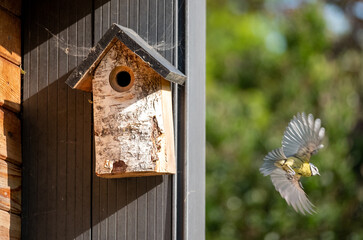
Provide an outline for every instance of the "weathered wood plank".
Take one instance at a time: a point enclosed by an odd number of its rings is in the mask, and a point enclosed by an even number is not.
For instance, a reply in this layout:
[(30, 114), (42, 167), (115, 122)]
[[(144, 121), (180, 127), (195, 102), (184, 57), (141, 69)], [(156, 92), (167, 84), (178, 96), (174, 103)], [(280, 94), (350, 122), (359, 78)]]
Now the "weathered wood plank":
[(21, 164), (22, 161), (21, 156), (21, 128), (20, 121), (15, 114), (10, 111), (0, 107), (0, 159), (6, 160), (15, 164)]
[(14, 213), (19, 214), (21, 213), (21, 168), (15, 165), (2, 160), (0, 160), (0, 209), (3, 210)]
[[(77, 106), (76, 91), (73, 91), (69, 88), (67, 88), (67, 120), (66, 118), (67, 126), (67, 142), (68, 140), (67, 148), (66, 175), (67, 173), (66, 184), (66, 194), (67, 198), (66, 203), (67, 208), (66, 227), (67, 231), (66, 238), (71, 240), (76, 234), (76, 217), (75, 213), (76, 201), (76, 175), (76, 146), (77, 142), (76, 135), (76, 116), (77, 118), (76, 108)], [(73, 19), (76, 18), (76, 11), (77, 11), (75, 3), (67, 2), (67, 8), (68, 17), (64, 20), (68, 23), (67, 34), (68, 41), (77, 44), (77, 24), (71, 24)], [(67, 59), (68, 71), (76, 67), (77, 65), (77, 60), (76, 56), (72, 55), (68, 55)], [(81, 103), (84, 100), (80, 99)]]
[(99, 206), (99, 227), (100, 240), (107, 240), (108, 238), (108, 194), (107, 196), (108, 189), (107, 182), (108, 184), (108, 179), (104, 179), (100, 178), (99, 185), (100, 189)]
[[(166, 21), (166, 15), (164, 11), (165, 7), (165, 2), (167, 1), (155, 1), (157, 2), (156, 6), (157, 8), (156, 12), (157, 18), (157, 30), (156, 28), (157, 34), (157, 41), (154, 45), (158, 48), (158, 51), (162, 56), (167, 57), (164, 50), (166, 45), (166, 35), (165, 28), (166, 24), (165, 19)], [(167, 23), (170, 24), (172, 24), (172, 22)]]
[[(92, 209), (91, 202), (92, 194), (91, 181), (93, 172), (92, 165), (92, 133), (93, 131), (91, 121), (92, 123), (92, 94), (79, 91), (77, 91), (76, 96), (76, 160), (76, 211), (75, 215), (76, 233), (76, 240), (84, 240), (91, 239), (91, 213)], [(92, 27), (92, 18), (90, 13), (92, 10), (92, 2), (88, 0), (75, 1), (73, 5), (77, 12), (76, 16), (88, 16), (78, 20), (76, 25), (77, 27), (77, 46), (84, 50), (82, 51), (76, 51), (80, 53), (77, 57), (77, 65), (81, 63), (88, 52), (86, 49), (92, 47), (92, 36), (93, 32)]]
[(20, 16), (21, 14), (21, 6), (22, 1), (20, 0), (0, 0), (0, 6), (6, 9), (12, 13), (17, 16)]
[(82, 191), (82, 209), (83, 207), (82, 216), (82, 223), (83, 235), (83, 239), (91, 239), (92, 225), (89, 223), (93, 220), (91, 219), (92, 213), (92, 191), (93, 193), (92, 184), (92, 177), (94, 173), (93, 167), (92, 156), (92, 134), (93, 130), (92, 125), (92, 106), (89, 101), (91, 100), (93, 95), (84, 93), (84, 97), (83, 130), (83, 144), (82, 148), (83, 152), (82, 167), (82, 178), (83, 182)]
[[(174, 21), (173, 21), (175, 13), (175, 11), (166, 11), (165, 14), (165, 23), (164, 27), (165, 39), (165, 43), (170, 43), (163, 46), (162, 46), (160, 50), (164, 52), (163, 56), (167, 59), (168, 59), (173, 65), (175, 61), (174, 56), (174, 52), (177, 47), (178, 47), (179, 43), (176, 41), (174, 41), (175, 34), (167, 34), (174, 29), (175, 29), (176, 25)], [(175, 2), (173, 1), (165, 1), (165, 9), (174, 9), (174, 6)]]
[(0, 210), (0, 239), (9, 239), (14, 240), (21, 239), (21, 217), (17, 215)]
[(107, 205), (108, 207), (107, 212), (108, 219), (107, 234), (108, 240), (117, 240), (116, 233), (117, 235), (116, 223), (117, 225), (117, 202), (115, 201), (117, 198), (117, 179), (108, 179), (107, 184), (108, 184), (107, 189)]
[(0, 8), (0, 56), (1, 56), (11, 61), (17, 65), (21, 65), (21, 22), (19, 18), (11, 14), (5, 10)]
[(116, 239), (120, 240), (127, 239), (127, 217), (128, 213), (127, 204), (127, 197), (128, 199), (127, 192), (127, 183), (128, 179), (117, 179), (117, 195), (115, 199), (110, 199), (116, 202), (117, 208), (118, 209), (117, 214), (117, 223), (114, 227), (116, 231)]
[[(48, 122), (47, 141), (47, 171), (47, 177), (45, 178), (47, 182), (47, 189), (48, 189), (46, 198), (47, 200), (46, 213), (46, 235), (48, 239), (56, 239), (56, 231), (54, 231), (57, 225), (57, 163), (56, 165), (57, 157), (57, 107), (58, 109), (57, 100), (57, 84), (55, 83), (48, 86), (47, 113)], [(54, 58), (54, 53), (50, 50), (50, 58)], [(54, 75), (57, 73), (50, 73), (50, 78), (56, 78)]]
[(147, 235), (147, 224), (148, 226), (147, 217), (147, 213), (148, 209), (147, 202), (148, 198), (147, 189), (147, 183), (148, 179), (153, 177), (150, 177), (146, 178), (137, 178), (136, 193), (137, 191), (137, 239), (140, 240), (145, 240), (149, 239)]
[(157, 240), (156, 237), (156, 210), (157, 212), (156, 205), (156, 187), (157, 179), (161, 179), (161, 175), (157, 177), (148, 177), (147, 180), (147, 221), (147, 239), (152, 240)]
[[(29, 215), (30, 211), (29, 206), (29, 201), (23, 199), (28, 199), (30, 194), (30, 188), (29, 186), (31, 177), (30, 176), (30, 172), (31, 164), (28, 160), (30, 151), (30, 142), (29, 133), (31, 129), (30, 121), (24, 121), (24, 119), (29, 119), (31, 106), (28, 100), (23, 103), (22, 122), (22, 135), (23, 133), (22, 142), (22, 151), (26, 153), (23, 158), (22, 171), (23, 188), (22, 191), (22, 222), (28, 224), (22, 224), (22, 232), (21, 232), (23, 239), (29, 236), (29, 219)], [(29, 99), (29, 74), (25, 74), (23, 78), (22, 91), (22, 99)], [(30, 34), (24, 34), (23, 43), (23, 52), (30, 52), (30, 38)], [(30, 54), (25, 55), (27, 56), (23, 56), (23, 69), (30, 69)], [(23, 33), (29, 33), (29, 24), (23, 24)], [(24, 9), (29, 9), (30, 2), (28, 1), (24, 3)], [(24, 16), (24, 22), (30, 22), (29, 14), (27, 19)]]
[(164, 192), (165, 186), (167, 183), (166, 179), (167, 180), (168, 179), (163, 176), (161, 176), (163, 183), (164, 184), (157, 185), (156, 188), (156, 216), (155, 226), (156, 230), (155, 234), (156, 238), (154, 239), (167, 239), (171, 237), (171, 235), (167, 236), (165, 236), (166, 227), (165, 224), (165, 213), (167, 209), (165, 199), (165, 195), (169, 193)]
[(164, 215), (164, 224), (165, 228), (164, 232), (165, 236), (172, 236), (173, 216), (171, 212), (172, 210), (172, 196), (171, 194), (173, 185), (172, 184), (172, 179), (171, 177), (167, 178), (164, 176), (163, 176), (166, 183), (162, 186), (164, 186), (164, 201), (165, 205), (164, 206), (165, 210)]
[(0, 105), (9, 109), (15, 112), (20, 112), (20, 94), (21, 88), (20, 83), (21, 85), (20, 67), (16, 65), (2, 57), (0, 57)]
[[(48, 134), (48, 99), (48, 91), (44, 91), (48, 84), (48, 78), (49, 72), (44, 69), (48, 69), (49, 61), (48, 63), (49, 55), (49, 46), (47, 42), (40, 42), (39, 39), (47, 39), (48, 32), (42, 27), (38, 26), (37, 36), (38, 38), (38, 51), (36, 57), (37, 58), (38, 72), (37, 76), (38, 80), (37, 87), (38, 87), (37, 100), (38, 101), (37, 108), (37, 119), (35, 127), (36, 141), (35, 146), (37, 154), (37, 171), (38, 175), (36, 176), (37, 192), (37, 205), (47, 209), (48, 198), (48, 191), (51, 191), (48, 187), (47, 170), (48, 161), (48, 149), (49, 145)], [(42, 210), (42, 209), (38, 207), (35, 218), (38, 225), (45, 227), (38, 228), (37, 235), (37, 239), (47, 239), (47, 212)], [(46, 1), (37, 6), (36, 10), (39, 23), (45, 23), (49, 19), (47, 14), (38, 14), (46, 7)], [(42, 177), (38, 176), (42, 175)]]
[[(100, 218), (100, 196), (101, 192), (100, 185), (100, 180), (103, 180), (94, 174), (93, 173), (92, 184), (92, 223), (94, 223), (94, 226), (92, 226), (92, 240), (99, 240), (100, 238), (101, 219)], [(94, 152), (93, 154), (93, 160), (94, 158)]]
[(137, 240), (137, 229), (138, 231), (137, 219), (137, 178), (130, 178), (128, 179), (127, 180), (127, 212), (128, 210), (127, 217), (127, 223), (126, 230), (127, 238), (125, 239), (132, 240)]

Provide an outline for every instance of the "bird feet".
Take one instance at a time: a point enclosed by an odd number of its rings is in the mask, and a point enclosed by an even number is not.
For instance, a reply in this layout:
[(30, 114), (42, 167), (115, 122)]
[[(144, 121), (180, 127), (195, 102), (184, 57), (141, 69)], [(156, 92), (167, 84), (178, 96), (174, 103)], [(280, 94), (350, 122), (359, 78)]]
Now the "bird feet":
[(295, 174), (296, 174), (294, 170), (289, 166), (286, 166), (289, 168), (286, 174), (286, 177), (289, 179), (287, 180), (292, 180)]

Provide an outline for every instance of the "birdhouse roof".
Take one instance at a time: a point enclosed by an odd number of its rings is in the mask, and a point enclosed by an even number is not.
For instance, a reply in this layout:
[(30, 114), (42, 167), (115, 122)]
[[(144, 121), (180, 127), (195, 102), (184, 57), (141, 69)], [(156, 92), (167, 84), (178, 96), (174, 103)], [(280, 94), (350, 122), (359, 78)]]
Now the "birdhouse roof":
[(113, 24), (96, 45), (91, 50), (87, 57), (71, 74), (67, 79), (66, 82), (70, 87), (86, 91), (92, 91), (92, 80), (94, 72), (98, 65), (105, 55), (117, 41), (120, 41), (128, 47), (133, 52), (137, 55), (162, 77), (169, 81), (183, 85), (187, 77), (182, 73), (149, 45), (136, 33), (131, 29), (115, 24)]

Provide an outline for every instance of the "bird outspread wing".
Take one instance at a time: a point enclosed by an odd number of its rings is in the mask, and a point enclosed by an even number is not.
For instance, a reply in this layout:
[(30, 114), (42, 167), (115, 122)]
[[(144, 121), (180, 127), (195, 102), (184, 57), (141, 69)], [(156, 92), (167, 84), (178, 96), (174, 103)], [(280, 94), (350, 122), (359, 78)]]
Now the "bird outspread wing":
[(313, 114), (310, 114), (306, 117), (305, 113), (298, 113), (290, 122), (284, 133), (282, 144), (283, 153), (288, 157), (295, 156), (308, 162), (311, 156), (311, 155), (316, 153), (320, 149), (324, 146), (321, 144), (325, 134), (325, 129), (321, 125), (321, 120), (317, 118), (314, 120)]
[(311, 214), (315, 212), (313, 208), (313, 204), (310, 202), (302, 188), (300, 180), (300, 176), (296, 175), (292, 176), (288, 176), (285, 171), (279, 168), (274, 169), (270, 175), (272, 182), (277, 190), (286, 201), (290, 205), (296, 210), (294, 211), (300, 212), (305, 215), (307, 213)]
[(264, 159), (264, 162), (261, 168), (260, 167), (260, 172), (265, 176), (270, 175), (277, 167), (275, 166), (275, 162), (279, 160), (283, 160), (286, 159), (286, 156), (285, 156), (282, 148), (277, 148), (279, 149), (275, 149), (267, 154)]

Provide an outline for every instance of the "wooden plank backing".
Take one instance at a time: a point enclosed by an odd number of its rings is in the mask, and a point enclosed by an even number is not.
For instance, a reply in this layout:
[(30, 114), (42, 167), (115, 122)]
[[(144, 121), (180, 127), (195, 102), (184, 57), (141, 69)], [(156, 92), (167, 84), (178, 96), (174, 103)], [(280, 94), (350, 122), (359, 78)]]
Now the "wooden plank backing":
[(14, 213), (19, 214), (21, 213), (21, 168), (15, 165), (2, 160), (0, 160), (0, 209)]
[(15, 114), (5, 109), (0, 107), (0, 159), (6, 160), (15, 164), (21, 164), (22, 161), (21, 156), (21, 128), (20, 121)]
[(6, 9), (16, 16), (20, 16), (21, 14), (21, 0), (0, 0), (0, 6)]
[[(176, 11), (175, 0), (167, 4), (157, 0), (144, 1), (116, 0), (35, 0), (23, 2), (24, 46), (24, 67), (25, 71), (23, 89), (23, 173), (22, 234), (24, 239), (153, 239), (158, 240), (172, 239), (171, 231), (172, 213), (172, 176), (166, 176), (120, 179), (101, 179), (94, 174), (92, 159), (92, 99), (90, 94), (76, 92), (64, 84), (65, 79), (75, 66), (79, 64), (90, 48), (96, 43), (113, 22), (132, 28), (172, 63), (175, 57), (173, 48), (177, 46), (174, 37), (175, 16), (169, 11)], [(165, 51), (169, 51), (170, 55), (166, 56)]]
[(16, 65), (2, 57), (0, 57), (0, 105), (9, 109), (15, 112), (20, 112), (20, 94), (21, 88), (20, 83), (21, 85), (20, 67)]
[(0, 8), (0, 56), (1, 56), (11, 61), (17, 65), (21, 65), (21, 22), (19, 18), (11, 14), (4, 9)]
[(17, 215), (1, 210), (0, 211), (0, 239), (4, 239), (19, 240), (21, 239), (21, 217)]
[(92, 44), (92, 1), (84, 0), (37, 0), (33, 1), (24, 1), (23, 27), (24, 37), (23, 44), (24, 54), (23, 58), (25, 71), (22, 96), (23, 112), (22, 116), (23, 136), (23, 178), (22, 213), (22, 239), (90, 239), (91, 232), (92, 138), (91, 122), (92, 118), (92, 112), (91, 95), (73, 90), (64, 83), (68, 75), (74, 67), (78, 65), (87, 53)]
[[(159, 240), (172, 239), (171, 228), (172, 211), (171, 210), (172, 204), (171, 193), (172, 195), (171, 175), (149, 177), (118, 179), (103, 179), (93, 175), (93, 186), (92, 239), (111, 239), (118, 240), (129, 239), (133, 240), (140, 239), (155, 239)], [(136, 32), (150, 45), (152, 46), (169, 61), (173, 64), (175, 55), (173, 49), (176, 45), (174, 41), (174, 33), (175, 15), (171, 14), (170, 17), (166, 17), (166, 13), (175, 12), (175, 0), (170, 4), (165, 5), (163, 1), (153, 0), (147, 1), (109, 0), (96, 0), (95, 3), (94, 31), (96, 43), (109, 28), (112, 23), (116, 23), (126, 27), (132, 28)], [(110, 213), (115, 211), (114, 206), (117, 206), (116, 216)], [(166, 49), (172, 53), (167, 56), (165, 55)], [(116, 231), (116, 238), (114, 234)]]

